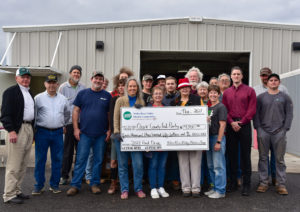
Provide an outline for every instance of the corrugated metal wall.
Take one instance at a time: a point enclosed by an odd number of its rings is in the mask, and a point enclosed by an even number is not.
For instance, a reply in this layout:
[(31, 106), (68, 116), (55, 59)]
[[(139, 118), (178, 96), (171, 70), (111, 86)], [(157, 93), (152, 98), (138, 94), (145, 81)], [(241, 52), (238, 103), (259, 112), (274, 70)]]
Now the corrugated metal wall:
[[(300, 30), (288, 29), (276, 27), (272, 28), (265, 28), (256, 26), (227, 24), (209, 23), (188, 23), (152, 24), (138, 25), (120, 27), (106, 26), (102, 28), (68, 30), (63, 32), (62, 38), (57, 57), (54, 64), (54, 67), (66, 73), (71, 65), (76, 64), (81, 65), (85, 71), (82, 80), (88, 84), (91, 72), (94, 70), (102, 70), (109, 79), (117, 73), (120, 67), (127, 66), (131, 68), (138, 74), (140, 63), (140, 50), (187, 51), (222, 51), (226, 52), (239, 51), (247, 51), (251, 52), (252, 84), (254, 85), (259, 83), (259, 69), (264, 66), (271, 67), (273, 71), (280, 74), (299, 68), (300, 64), (300, 53), (296, 53), (291, 50), (291, 45), (293, 41), (300, 41)], [(18, 32), (17, 36), (12, 49), (11, 65), (20, 65), (43, 66), (50, 65), (53, 54), (60, 31), (40, 32)], [(105, 45), (104, 51), (99, 51), (95, 49), (95, 40), (103, 40)], [(63, 80), (65, 80), (68, 74), (65, 74)]]
[(287, 134), (287, 152), (300, 156), (300, 146), (299, 142), (300, 134), (299, 128), (300, 124), (300, 97), (299, 93), (300, 87), (299, 81), (300, 83), (300, 72), (296, 75), (292, 76), (281, 79), (281, 83), (284, 85), (288, 88), (289, 95), (292, 99), (294, 108), (293, 113), (294, 113), (292, 126), (290, 131)]

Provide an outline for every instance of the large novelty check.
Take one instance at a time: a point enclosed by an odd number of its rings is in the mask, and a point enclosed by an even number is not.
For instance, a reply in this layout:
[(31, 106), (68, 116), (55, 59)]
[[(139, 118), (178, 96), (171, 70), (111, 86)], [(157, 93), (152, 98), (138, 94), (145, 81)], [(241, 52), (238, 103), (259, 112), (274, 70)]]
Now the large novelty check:
[(180, 150), (182, 151), (187, 150), (208, 150), (208, 130), (207, 117), (208, 111), (207, 106), (186, 106), (184, 107), (145, 107), (138, 109), (132, 107), (128, 108), (121, 108), (121, 137), (123, 138), (123, 142), (121, 142), (121, 151), (152, 151), (169, 150), (173, 151)]

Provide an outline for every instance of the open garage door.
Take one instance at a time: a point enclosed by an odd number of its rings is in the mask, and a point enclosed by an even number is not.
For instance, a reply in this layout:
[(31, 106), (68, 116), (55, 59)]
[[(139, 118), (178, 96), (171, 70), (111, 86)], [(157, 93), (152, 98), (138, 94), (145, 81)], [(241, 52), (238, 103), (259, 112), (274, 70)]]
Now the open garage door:
[(180, 51), (141, 51), (140, 55), (141, 59), (140, 78), (145, 74), (149, 74), (156, 78), (160, 74), (164, 74), (167, 76), (173, 76), (178, 79), (183, 78), (186, 73), (191, 67), (195, 66), (199, 68), (204, 75), (203, 80), (208, 82), (211, 77), (218, 77), (219, 74), (224, 73), (230, 74), (230, 71), (233, 66), (238, 66), (242, 68), (244, 75), (243, 83), (249, 84), (249, 70), (250, 52), (202, 52)]

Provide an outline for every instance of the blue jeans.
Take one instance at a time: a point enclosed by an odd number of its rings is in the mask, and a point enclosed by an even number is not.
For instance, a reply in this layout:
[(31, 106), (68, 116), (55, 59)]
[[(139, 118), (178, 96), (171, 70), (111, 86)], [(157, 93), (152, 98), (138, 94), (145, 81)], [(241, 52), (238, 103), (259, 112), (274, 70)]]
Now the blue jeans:
[(38, 191), (44, 187), (45, 179), (45, 166), (47, 159), (48, 148), (50, 147), (51, 155), (51, 169), (50, 186), (53, 188), (58, 189), (61, 175), (61, 171), (63, 154), (63, 127), (57, 130), (51, 131), (37, 126), (37, 131), (35, 135), (35, 169), (34, 174), (36, 182), (35, 187)]
[(90, 180), (92, 179), (93, 165), (94, 156), (93, 155), (93, 150), (91, 147), (90, 152), (88, 158), (87, 164), (85, 170), (85, 176), (86, 174), (85, 178), (86, 180)]
[(148, 173), (150, 185), (151, 189), (155, 188), (159, 188), (164, 186), (165, 174), (166, 170), (166, 165), (168, 154), (168, 152), (152, 152), (152, 158), (150, 158), (149, 162), (149, 166)]
[(214, 151), (214, 147), (217, 141), (217, 135), (213, 135), (215, 136), (209, 136), (209, 151), (207, 151), (207, 159), (208, 167), (211, 179), (212, 182), (214, 186), (214, 190), (221, 194), (225, 194), (226, 190), (226, 163), (225, 158), (226, 140), (224, 136), (223, 137), (221, 143), (221, 149), (218, 151)]
[(270, 163), (269, 160), (269, 156), (268, 159), (268, 173), (270, 177), (270, 174), (272, 178), (276, 178), (276, 160), (274, 150), (272, 146), (270, 148), (271, 154)]
[(80, 136), (80, 140), (78, 143), (76, 157), (76, 161), (74, 169), (74, 174), (70, 185), (79, 189), (81, 188), (81, 184), (84, 173), (87, 163), (88, 157), (90, 153), (90, 149), (92, 148), (94, 153), (93, 162), (92, 177), (90, 181), (90, 186), (97, 185), (101, 184), (100, 183), (100, 179), (102, 167), (102, 164), (104, 156), (106, 144), (105, 140), (106, 136), (106, 134), (96, 137), (90, 137), (85, 134), (81, 134)]
[(133, 170), (134, 184), (134, 191), (137, 192), (141, 190), (142, 190), (143, 170), (143, 152), (121, 152), (120, 149), (120, 141), (116, 139), (115, 140), (115, 144), (117, 155), (118, 165), (119, 177), (121, 188), (121, 192), (125, 191), (129, 192), (129, 188), (128, 169), (128, 161), (131, 156)]

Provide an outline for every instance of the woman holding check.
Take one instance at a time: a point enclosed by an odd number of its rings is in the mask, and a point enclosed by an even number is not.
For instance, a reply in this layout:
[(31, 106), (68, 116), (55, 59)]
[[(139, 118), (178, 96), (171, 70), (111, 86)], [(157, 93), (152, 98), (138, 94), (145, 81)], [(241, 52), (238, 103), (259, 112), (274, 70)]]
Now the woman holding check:
[(111, 136), (114, 141), (116, 149), (117, 155), (118, 165), (119, 177), (121, 188), (121, 199), (128, 199), (129, 190), (128, 167), (128, 161), (131, 157), (133, 169), (134, 184), (134, 188), (136, 195), (140, 198), (145, 198), (146, 196), (142, 189), (143, 171), (143, 152), (125, 152), (120, 150), (120, 142), (122, 142), (122, 139), (120, 135), (120, 123), (121, 107), (135, 107), (140, 108), (145, 104), (141, 94), (141, 87), (138, 82), (134, 77), (130, 77), (127, 81), (125, 88), (125, 95), (117, 99), (114, 110), (114, 134)]
[[(200, 197), (201, 185), (200, 187), (201, 175), (201, 167), (202, 151), (178, 151), (178, 156), (180, 175), (181, 182), (183, 195), (184, 197), (188, 197), (192, 195), (194, 197)], [(179, 83), (177, 90), (179, 90), (180, 94), (171, 104), (173, 106), (183, 106), (200, 105), (200, 97), (195, 95), (191, 94), (191, 85), (187, 77), (183, 79), (179, 79)]]
[[(163, 186), (164, 186), (166, 164), (168, 155), (168, 151), (153, 151), (155, 152), (150, 152), (144, 153), (147, 155), (145, 156), (149, 158), (149, 163), (148, 174), (151, 191), (151, 196), (154, 200), (160, 197), (169, 197), (169, 195), (165, 190)], [(153, 101), (153, 104), (149, 103), (148, 106), (156, 107), (160, 107), (164, 106), (162, 102), (164, 95), (164, 89), (161, 87), (157, 86), (152, 89), (152, 93), (151, 93)]]
[(204, 193), (210, 198), (221, 198), (225, 197), (226, 187), (226, 169), (225, 154), (226, 140), (224, 135), (224, 131), (226, 126), (227, 114), (227, 109), (223, 104), (219, 102), (219, 98), (221, 93), (219, 87), (215, 85), (210, 85), (208, 88), (208, 94), (211, 104), (209, 108), (209, 114), (208, 120), (210, 124), (209, 129), (209, 150), (206, 152), (207, 156), (207, 161), (210, 177), (213, 185), (212, 189)]

